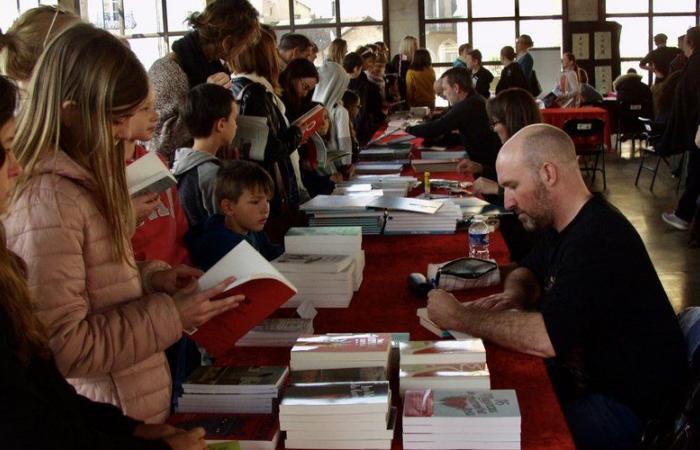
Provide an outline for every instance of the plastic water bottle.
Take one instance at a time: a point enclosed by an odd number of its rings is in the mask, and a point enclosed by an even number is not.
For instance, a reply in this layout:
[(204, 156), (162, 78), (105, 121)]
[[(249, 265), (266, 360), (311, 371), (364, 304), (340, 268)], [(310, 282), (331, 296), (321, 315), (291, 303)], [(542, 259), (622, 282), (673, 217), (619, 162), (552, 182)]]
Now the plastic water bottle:
[(486, 224), (483, 216), (477, 215), (472, 218), (468, 231), (469, 239), (469, 256), (473, 258), (486, 259), (490, 259), (489, 244), (489, 226)]

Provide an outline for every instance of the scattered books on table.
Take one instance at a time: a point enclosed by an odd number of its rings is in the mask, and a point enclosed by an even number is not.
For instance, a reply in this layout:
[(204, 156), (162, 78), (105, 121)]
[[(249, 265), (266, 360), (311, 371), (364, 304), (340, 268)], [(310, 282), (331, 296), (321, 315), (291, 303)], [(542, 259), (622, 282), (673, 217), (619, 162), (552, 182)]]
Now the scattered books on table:
[(236, 341), (282, 305), (297, 292), (296, 288), (246, 241), (243, 240), (199, 278), (199, 289), (203, 291), (211, 288), (231, 276), (237, 278), (216, 299), (241, 293), (247, 298), (238, 307), (216, 316), (197, 329), (187, 331), (194, 340), (205, 348), (214, 357), (220, 356), (235, 345)]
[(412, 341), (400, 344), (401, 360), (401, 364), (438, 364), (461, 363), (473, 363), (486, 362), (486, 354), (484, 345), (482, 340), (478, 338), (460, 340), (422, 341)]
[(291, 347), (301, 335), (314, 335), (313, 319), (293, 318), (274, 318), (264, 320), (236, 342), (236, 346), (249, 347)]
[(402, 395), (408, 390), (423, 390), (427, 389), (458, 390), (490, 389), (490, 375), (486, 363), (459, 363), (422, 365), (418, 364), (401, 364), (399, 372), (400, 391)]
[(271, 263), (292, 282), (297, 289), (297, 294), (291, 298), (285, 307), (297, 306), (304, 301), (309, 301), (317, 308), (343, 308), (348, 307), (353, 296), (354, 288), (355, 260), (353, 256), (343, 255), (294, 254), (286, 252)]
[(373, 197), (368, 195), (362, 196), (319, 195), (300, 206), (300, 210), (306, 213), (311, 227), (360, 226), (363, 234), (380, 234), (384, 224), (384, 216), (383, 212), (367, 210), (367, 204)]
[(457, 168), (458, 159), (450, 159), (442, 158), (440, 159), (415, 159), (411, 161), (412, 168), (417, 172), (420, 173), (427, 171), (431, 173), (442, 172), (456, 172)]
[(391, 334), (381, 333), (357, 333), (355, 334), (331, 334), (300, 337), (291, 350), (290, 366), (291, 370), (330, 369), (368, 367), (380, 367), (387, 368), (392, 341)]
[(462, 219), (462, 214), (460, 208), (451, 201), (446, 199), (430, 200), (412, 199), (414, 203), (419, 201), (435, 203), (442, 205), (435, 214), (425, 214), (414, 212), (398, 210), (389, 210), (387, 213), (386, 223), (383, 234), (454, 234), (457, 228), (458, 221)]
[(293, 385), (288, 388), (280, 405), (280, 428), (287, 432), (285, 448), (338, 449), (373, 448), (382, 449), (389, 449), (393, 438), (396, 419), (396, 410), (391, 410), (391, 392), (388, 381), (377, 381), (373, 382), (324, 383)]
[(405, 197), (412, 188), (418, 184), (417, 178), (409, 176), (393, 176), (371, 175), (359, 175), (349, 180), (336, 184), (336, 189), (351, 187), (349, 186), (370, 184), (373, 189), (379, 189), (383, 190), (385, 195), (393, 195)]
[[(189, 430), (199, 427), (205, 428), (205, 442), (209, 445), (208, 448), (224, 449), (257, 450), (276, 450), (280, 433), (278, 417), (271, 414), (240, 414), (236, 415), (209, 413), (177, 413), (169, 416), (168, 423), (182, 429)], [(222, 444), (232, 444), (230, 447)]]
[(156, 152), (146, 154), (129, 165), (126, 169), (126, 179), (129, 195), (135, 197), (147, 193), (159, 193), (164, 191), (173, 186), (177, 185), (177, 181), (160, 158)]
[(521, 439), (521, 416), (515, 390), (463, 390), (459, 391), (441, 390), (407, 390), (404, 397), (403, 422), (403, 448), (409, 449), (494, 449), (515, 450), (520, 449)]
[(178, 399), (177, 411), (199, 413), (209, 412), (224, 413), (239, 413), (262, 414), (272, 413), (274, 404), (279, 395), (279, 391), (288, 376), (289, 371), (286, 366), (265, 366), (243, 367), (219, 366), (204, 366), (196, 369), (183, 384), (183, 393)]

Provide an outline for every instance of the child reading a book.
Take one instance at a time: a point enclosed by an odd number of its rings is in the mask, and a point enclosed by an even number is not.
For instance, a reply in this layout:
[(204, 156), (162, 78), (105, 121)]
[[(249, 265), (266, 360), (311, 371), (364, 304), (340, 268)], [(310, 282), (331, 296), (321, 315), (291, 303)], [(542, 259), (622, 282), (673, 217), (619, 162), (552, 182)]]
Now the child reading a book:
[(176, 151), (172, 172), (178, 180), (178, 195), (190, 226), (202, 223), (210, 216), (218, 211), (214, 198), (214, 184), (220, 161), (216, 156), (218, 150), (231, 144), (236, 134), (236, 120), (239, 112), (231, 90), (215, 84), (205, 83), (196, 86), (190, 90), (188, 97), (181, 107), (180, 114), (194, 140), (192, 148), (181, 148)]
[[(189, 256), (184, 241), (184, 236), (188, 229), (186, 216), (181, 208), (176, 188), (172, 187), (160, 193), (148, 193), (131, 198), (137, 218), (136, 228), (131, 240), (136, 261), (155, 260), (165, 261), (172, 266), (189, 263)], [(155, 94), (154, 88), (150, 86), (148, 96), (130, 119), (129, 130), (124, 139), (125, 158), (127, 166), (149, 153), (138, 141), (149, 141), (152, 137), (159, 114), (154, 110)]]
[(204, 223), (191, 229), (187, 234), (186, 239), (195, 265), (203, 270), (207, 270), (241, 242), (246, 239), (265, 259), (272, 260), (284, 253), (282, 246), (272, 243), (263, 229), (268, 218), (270, 210), (269, 202), (274, 193), (274, 184), (269, 174), (258, 164), (243, 160), (237, 161), (226, 161), (220, 168), (216, 177), (215, 196), (220, 213), (212, 216)]
[(69, 27), (49, 43), (30, 82), (27, 102), (22, 109), (12, 147), (24, 171), (15, 188), (10, 208), (4, 222), (8, 247), (25, 260), (29, 294), (33, 296), (32, 311), (44, 326), (48, 348), (52, 351), (59, 370), (79, 392), (93, 400), (114, 404), (131, 417), (153, 423), (165, 421), (170, 411), (171, 379), (163, 350), (178, 340), (184, 329), (198, 327), (216, 315), (239, 305), (241, 296), (214, 301), (209, 300), (223, 292), (231, 280), (199, 293), (196, 269), (180, 266), (172, 269), (161, 260), (136, 263), (129, 240), (134, 229), (134, 215), (126, 183), (122, 136), (128, 132), (130, 118), (148, 95), (148, 76), (133, 52), (108, 32), (83, 23)]

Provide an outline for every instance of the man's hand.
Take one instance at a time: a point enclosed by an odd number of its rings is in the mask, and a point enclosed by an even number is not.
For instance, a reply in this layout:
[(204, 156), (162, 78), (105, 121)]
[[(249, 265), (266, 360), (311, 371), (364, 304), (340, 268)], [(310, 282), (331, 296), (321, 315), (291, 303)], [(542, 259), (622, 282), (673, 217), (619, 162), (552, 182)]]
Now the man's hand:
[(457, 300), (453, 295), (441, 289), (433, 289), (428, 294), (428, 299), (427, 308), (429, 318), (442, 329), (460, 331), (464, 330), (464, 319), (466, 312), (464, 305)]
[(502, 311), (512, 309), (522, 309), (522, 305), (509, 293), (504, 292), (502, 293), (494, 294), (471, 302), (465, 303), (465, 307), (472, 308), (479, 308), (497, 311)]
[(150, 280), (150, 285), (153, 290), (157, 292), (161, 292), (173, 295), (203, 275), (201, 270), (182, 264), (169, 269), (160, 271), (153, 273)]
[(466, 158), (459, 161), (457, 165), (457, 172), (461, 174), (469, 173), (474, 174), (480, 174), (483, 170), (483, 166), (479, 163), (473, 161), (467, 158)]
[(475, 194), (498, 194), (499, 190), (499, 186), (497, 182), (483, 177), (479, 177), (474, 181), (473, 186), (473, 190)]

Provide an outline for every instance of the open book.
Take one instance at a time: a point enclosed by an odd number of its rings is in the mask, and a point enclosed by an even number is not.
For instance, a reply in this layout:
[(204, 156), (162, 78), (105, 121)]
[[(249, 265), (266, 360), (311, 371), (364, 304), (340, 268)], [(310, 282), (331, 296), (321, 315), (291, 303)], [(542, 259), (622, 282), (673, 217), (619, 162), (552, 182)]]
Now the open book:
[(130, 164), (126, 169), (126, 178), (128, 189), (130, 196), (135, 197), (149, 192), (154, 193), (159, 193), (164, 191), (173, 186), (177, 185), (177, 181), (156, 153), (149, 153)]
[(191, 333), (191, 337), (215, 357), (220, 356), (233, 347), (236, 341), (261, 322), (297, 293), (297, 289), (276, 269), (247, 242), (243, 240), (212, 267), (199, 280), (199, 290), (209, 289), (230, 276), (235, 276), (236, 280), (227, 287), (225, 292), (215, 298), (221, 298), (237, 294), (244, 294), (246, 299), (240, 306), (215, 317)]
[(323, 105), (317, 105), (311, 109), (294, 121), (291, 125), (294, 125), (300, 128), (303, 134), (302, 141), (307, 139), (320, 128), (324, 121), (324, 109)]
[(234, 140), (234, 147), (238, 148), (244, 158), (256, 161), (265, 161), (265, 151), (268, 135), (268, 126), (267, 117), (239, 115), (237, 119), (237, 127), (236, 136)]

